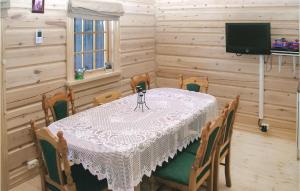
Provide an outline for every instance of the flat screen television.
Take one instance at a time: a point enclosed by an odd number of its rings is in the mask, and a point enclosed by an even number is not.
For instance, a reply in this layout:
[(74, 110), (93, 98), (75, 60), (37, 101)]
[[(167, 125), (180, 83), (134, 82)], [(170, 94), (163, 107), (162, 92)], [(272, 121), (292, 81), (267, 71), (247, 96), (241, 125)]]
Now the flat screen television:
[(271, 40), (270, 23), (226, 23), (226, 52), (241, 54), (267, 55), (270, 54), (271, 46)]

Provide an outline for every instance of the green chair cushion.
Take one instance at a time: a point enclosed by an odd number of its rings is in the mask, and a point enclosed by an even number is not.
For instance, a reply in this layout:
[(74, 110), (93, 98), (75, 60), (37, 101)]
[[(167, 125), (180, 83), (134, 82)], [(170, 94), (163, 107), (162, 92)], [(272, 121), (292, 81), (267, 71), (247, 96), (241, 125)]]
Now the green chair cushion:
[(185, 149), (184, 148), (184, 152), (187, 152), (192, 154), (195, 155), (197, 154), (197, 151), (200, 145), (200, 139), (197, 140), (192, 143)]
[[(161, 178), (171, 181), (173, 181), (180, 184), (187, 185), (189, 184), (189, 179), (193, 163), (194, 163), (195, 159), (195, 155), (185, 152), (180, 152), (175, 158), (171, 160), (167, 163), (166, 162), (160, 167), (155, 171), (154, 175)], [(197, 181), (199, 181), (205, 174), (209, 169), (211, 167), (209, 166), (197, 177)]]
[(57, 167), (57, 152), (55, 147), (54, 147), (48, 142), (44, 140), (40, 140), (40, 144), (44, 158), (45, 162), (45, 164), (47, 167), (50, 179), (51, 179), (58, 184), (62, 184), (61, 183), (59, 176), (59, 171)]
[(233, 119), (234, 111), (235, 110), (231, 111), (228, 115), (226, 123), (225, 132), (224, 137), (225, 135), (224, 140), (227, 140), (229, 137), (228, 138), (229, 134), (229, 133), (231, 129), (233, 124)]
[(57, 101), (53, 106), (54, 111), (56, 119), (57, 120), (59, 120), (65, 118), (69, 116), (68, 108), (68, 104), (66, 100), (65, 102), (64, 100), (62, 101)]
[(141, 90), (146, 90), (146, 82), (142, 81), (143, 82), (140, 82), (136, 85), (139, 86), (143, 89)]
[(213, 132), (211, 133), (209, 137), (208, 142), (207, 148), (205, 153), (204, 158), (202, 165), (203, 165), (208, 161), (212, 151), (215, 140), (219, 131), (220, 127), (216, 127), (218, 128), (215, 128)]
[(186, 86), (187, 90), (196, 92), (200, 92), (200, 88), (202, 88), (197, 84), (189, 83), (191, 84), (187, 84)]
[[(98, 181), (97, 176), (92, 175), (87, 169), (86, 171), (82, 165), (74, 165), (71, 167), (72, 175), (73, 179), (76, 185), (77, 191), (99, 191), (103, 190), (107, 188), (107, 181), (105, 180)], [(65, 180), (66, 182), (66, 177)]]

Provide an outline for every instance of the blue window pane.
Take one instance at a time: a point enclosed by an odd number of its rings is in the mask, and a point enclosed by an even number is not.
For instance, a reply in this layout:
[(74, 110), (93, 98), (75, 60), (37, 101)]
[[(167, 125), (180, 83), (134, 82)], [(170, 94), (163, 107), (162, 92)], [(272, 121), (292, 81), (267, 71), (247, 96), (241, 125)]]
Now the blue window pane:
[(103, 21), (96, 21), (96, 32), (102, 32), (103, 34), (104, 30), (104, 25)]
[(104, 33), (97, 33), (96, 36), (96, 48), (97, 50), (102, 49), (100, 50), (104, 49)]
[(104, 51), (100, 51), (96, 53), (96, 66), (97, 70), (99, 68), (104, 68)]
[(93, 50), (93, 35), (91, 34), (85, 34), (84, 37), (84, 52), (91, 51)]
[(74, 51), (77, 52), (82, 52), (82, 35), (80, 34), (76, 35), (75, 34), (74, 41)]
[(93, 54), (91, 53), (87, 53), (85, 54), (84, 55), (84, 59), (85, 69), (90, 70), (94, 69), (93, 68)]
[(84, 32), (93, 32), (93, 21), (91, 20), (85, 20), (84, 27)]
[(75, 18), (74, 25), (74, 32), (82, 32), (82, 19)]
[(82, 67), (82, 54), (77, 54), (79, 55), (75, 55), (74, 59), (75, 61), (75, 70), (81, 69)]

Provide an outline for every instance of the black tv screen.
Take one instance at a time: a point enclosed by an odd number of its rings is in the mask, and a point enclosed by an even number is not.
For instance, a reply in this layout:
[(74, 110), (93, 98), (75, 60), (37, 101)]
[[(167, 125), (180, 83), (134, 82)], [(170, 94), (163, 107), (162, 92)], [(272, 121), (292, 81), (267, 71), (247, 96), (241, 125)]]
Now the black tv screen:
[(226, 50), (227, 52), (243, 54), (253, 54), (257, 55), (270, 54), (271, 44), (271, 40), (270, 23), (226, 23)]

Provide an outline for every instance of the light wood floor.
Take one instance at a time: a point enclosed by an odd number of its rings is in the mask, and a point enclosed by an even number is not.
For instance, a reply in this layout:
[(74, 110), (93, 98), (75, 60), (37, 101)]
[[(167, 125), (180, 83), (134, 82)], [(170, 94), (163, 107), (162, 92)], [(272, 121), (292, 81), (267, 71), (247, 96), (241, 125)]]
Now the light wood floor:
[[(300, 183), (300, 162), (296, 160), (296, 147), (295, 142), (280, 139), (263, 135), (254, 134), (247, 132), (235, 130), (233, 138), (232, 153), (232, 187), (228, 189), (225, 185), (223, 167), (220, 167), (221, 172), (220, 179), (220, 190), (223, 191), (300, 191), (299, 181)], [(13, 189), (12, 191), (41, 191), (39, 176)], [(142, 188), (146, 188), (143, 185)]]

